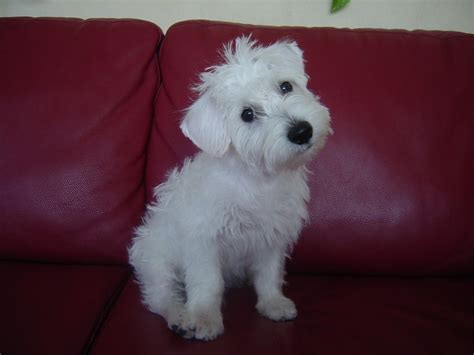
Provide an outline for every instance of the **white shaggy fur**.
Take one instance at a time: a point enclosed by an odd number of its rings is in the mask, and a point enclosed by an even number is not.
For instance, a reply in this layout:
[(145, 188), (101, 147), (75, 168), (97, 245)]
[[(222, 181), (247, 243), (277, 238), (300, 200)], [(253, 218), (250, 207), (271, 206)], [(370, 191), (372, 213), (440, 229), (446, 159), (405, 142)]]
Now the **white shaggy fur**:
[[(275, 321), (295, 319), (297, 313), (294, 303), (282, 293), (285, 260), (308, 217), (306, 206), (309, 197), (304, 164), (324, 145), (327, 134), (331, 132), (329, 112), (306, 87), (308, 78), (304, 71), (303, 54), (295, 42), (282, 41), (263, 48), (248, 37), (240, 37), (223, 48), (223, 63), (210, 68), (200, 76), (200, 83), (195, 87), (199, 97), (188, 110), (181, 125), (182, 132), (202, 150), (194, 158), (186, 160), (182, 168), (171, 171), (166, 182), (155, 188), (157, 202), (149, 206), (143, 223), (138, 229), (129, 251), (130, 259), (141, 287), (145, 305), (166, 319), (169, 328), (188, 338), (211, 340), (223, 332), (221, 305), (224, 285), (234, 285), (244, 280), (250, 280), (254, 286), (258, 297), (256, 308), (263, 315)], [(243, 120), (243, 111), (250, 109), (254, 116), (252, 120)], [(301, 121), (306, 121), (306, 140), (303, 126), (295, 127)], [(291, 128), (298, 138), (289, 139)]]

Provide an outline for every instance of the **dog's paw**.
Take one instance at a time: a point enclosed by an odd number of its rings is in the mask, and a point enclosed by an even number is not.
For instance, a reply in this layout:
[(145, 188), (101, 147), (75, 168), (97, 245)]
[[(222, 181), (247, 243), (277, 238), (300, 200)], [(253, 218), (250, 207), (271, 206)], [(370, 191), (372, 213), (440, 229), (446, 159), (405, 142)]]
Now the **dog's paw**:
[(185, 328), (182, 324), (175, 324), (169, 323), (168, 326), (168, 328), (182, 337), (186, 339), (192, 339), (194, 336), (194, 329), (189, 329)]
[(206, 341), (212, 340), (223, 333), (224, 329), (222, 316), (220, 312), (216, 311), (203, 310), (192, 312), (187, 312), (184, 310), (176, 314), (168, 320), (168, 328), (182, 337), (188, 339), (194, 339)]
[(222, 315), (220, 311), (210, 310), (198, 310), (200, 311), (191, 312), (189, 315), (189, 322), (185, 326), (186, 329), (193, 329), (193, 338), (199, 340), (207, 341), (212, 340), (223, 333), (224, 329)]
[(183, 304), (178, 307), (173, 307), (168, 310), (167, 322), (168, 328), (182, 337), (188, 339), (194, 338), (194, 330), (189, 320), (189, 316)]
[(293, 301), (282, 295), (280, 295), (264, 300), (258, 302), (256, 307), (259, 313), (264, 316), (274, 321), (286, 321), (295, 319), (297, 315), (296, 307)]

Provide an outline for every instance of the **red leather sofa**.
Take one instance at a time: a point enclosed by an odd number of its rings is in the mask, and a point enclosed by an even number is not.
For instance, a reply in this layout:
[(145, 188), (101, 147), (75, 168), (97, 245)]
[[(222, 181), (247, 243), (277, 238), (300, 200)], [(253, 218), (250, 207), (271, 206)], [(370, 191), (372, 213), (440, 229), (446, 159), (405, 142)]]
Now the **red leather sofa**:
[[(173, 25), (165, 34), (154, 24), (137, 20), (105, 20), (2, 18), (0, 24), (0, 351), (1, 355), (28, 354), (418, 354), (472, 355), (474, 348), (474, 35), (447, 32), (366, 30), (319, 28), (264, 27), (191, 20)], [(300, 315), (294, 322), (274, 323), (257, 315), (253, 290), (246, 288), (228, 291), (223, 309), (225, 334), (211, 343), (184, 340), (166, 329), (164, 321), (141, 306), (138, 289), (127, 263), (126, 249), (154, 185), (162, 181), (167, 171), (196, 150), (177, 128), (182, 112), (193, 100), (189, 88), (202, 70), (220, 60), (216, 50), (235, 36), (250, 33), (265, 44), (283, 37), (295, 39), (305, 52), (311, 87), (331, 110), (335, 132), (320, 155), (310, 164), (311, 218), (289, 262), (285, 293), (296, 302)]]

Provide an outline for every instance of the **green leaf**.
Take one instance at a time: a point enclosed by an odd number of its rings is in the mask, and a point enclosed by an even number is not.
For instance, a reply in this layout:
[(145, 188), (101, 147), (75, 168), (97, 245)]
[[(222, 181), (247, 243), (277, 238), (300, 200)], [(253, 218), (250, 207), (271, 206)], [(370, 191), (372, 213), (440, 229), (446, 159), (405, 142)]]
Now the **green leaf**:
[(351, 0), (332, 0), (332, 4), (331, 11), (333, 13), (338, 11), (345, 7), (350, 1)]

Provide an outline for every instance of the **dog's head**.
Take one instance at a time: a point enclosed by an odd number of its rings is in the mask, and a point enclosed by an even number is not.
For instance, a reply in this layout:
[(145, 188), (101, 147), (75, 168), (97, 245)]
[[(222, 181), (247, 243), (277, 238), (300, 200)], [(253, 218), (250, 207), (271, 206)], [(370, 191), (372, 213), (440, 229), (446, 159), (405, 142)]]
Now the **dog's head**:
[(266, 47), (260, 46), (249, 37), (240, 37), (225, 46), (223, 52), (224, 63), (210, 68), (200, 75), (200, 83), (195, 87), (199, 97), (188, 110), (181, 124), (182, 132), (202, 150), (214, 156), (220, 157), (224, 155), (237, 153), (243, 161), (250, 165), (271, 172), (304, 164), (312, 154), (322, 148), (331, 129), (329, 112), (307, 88), (308, 78), (304, 70), (303, 53), (295, 42), (281, 41)]

